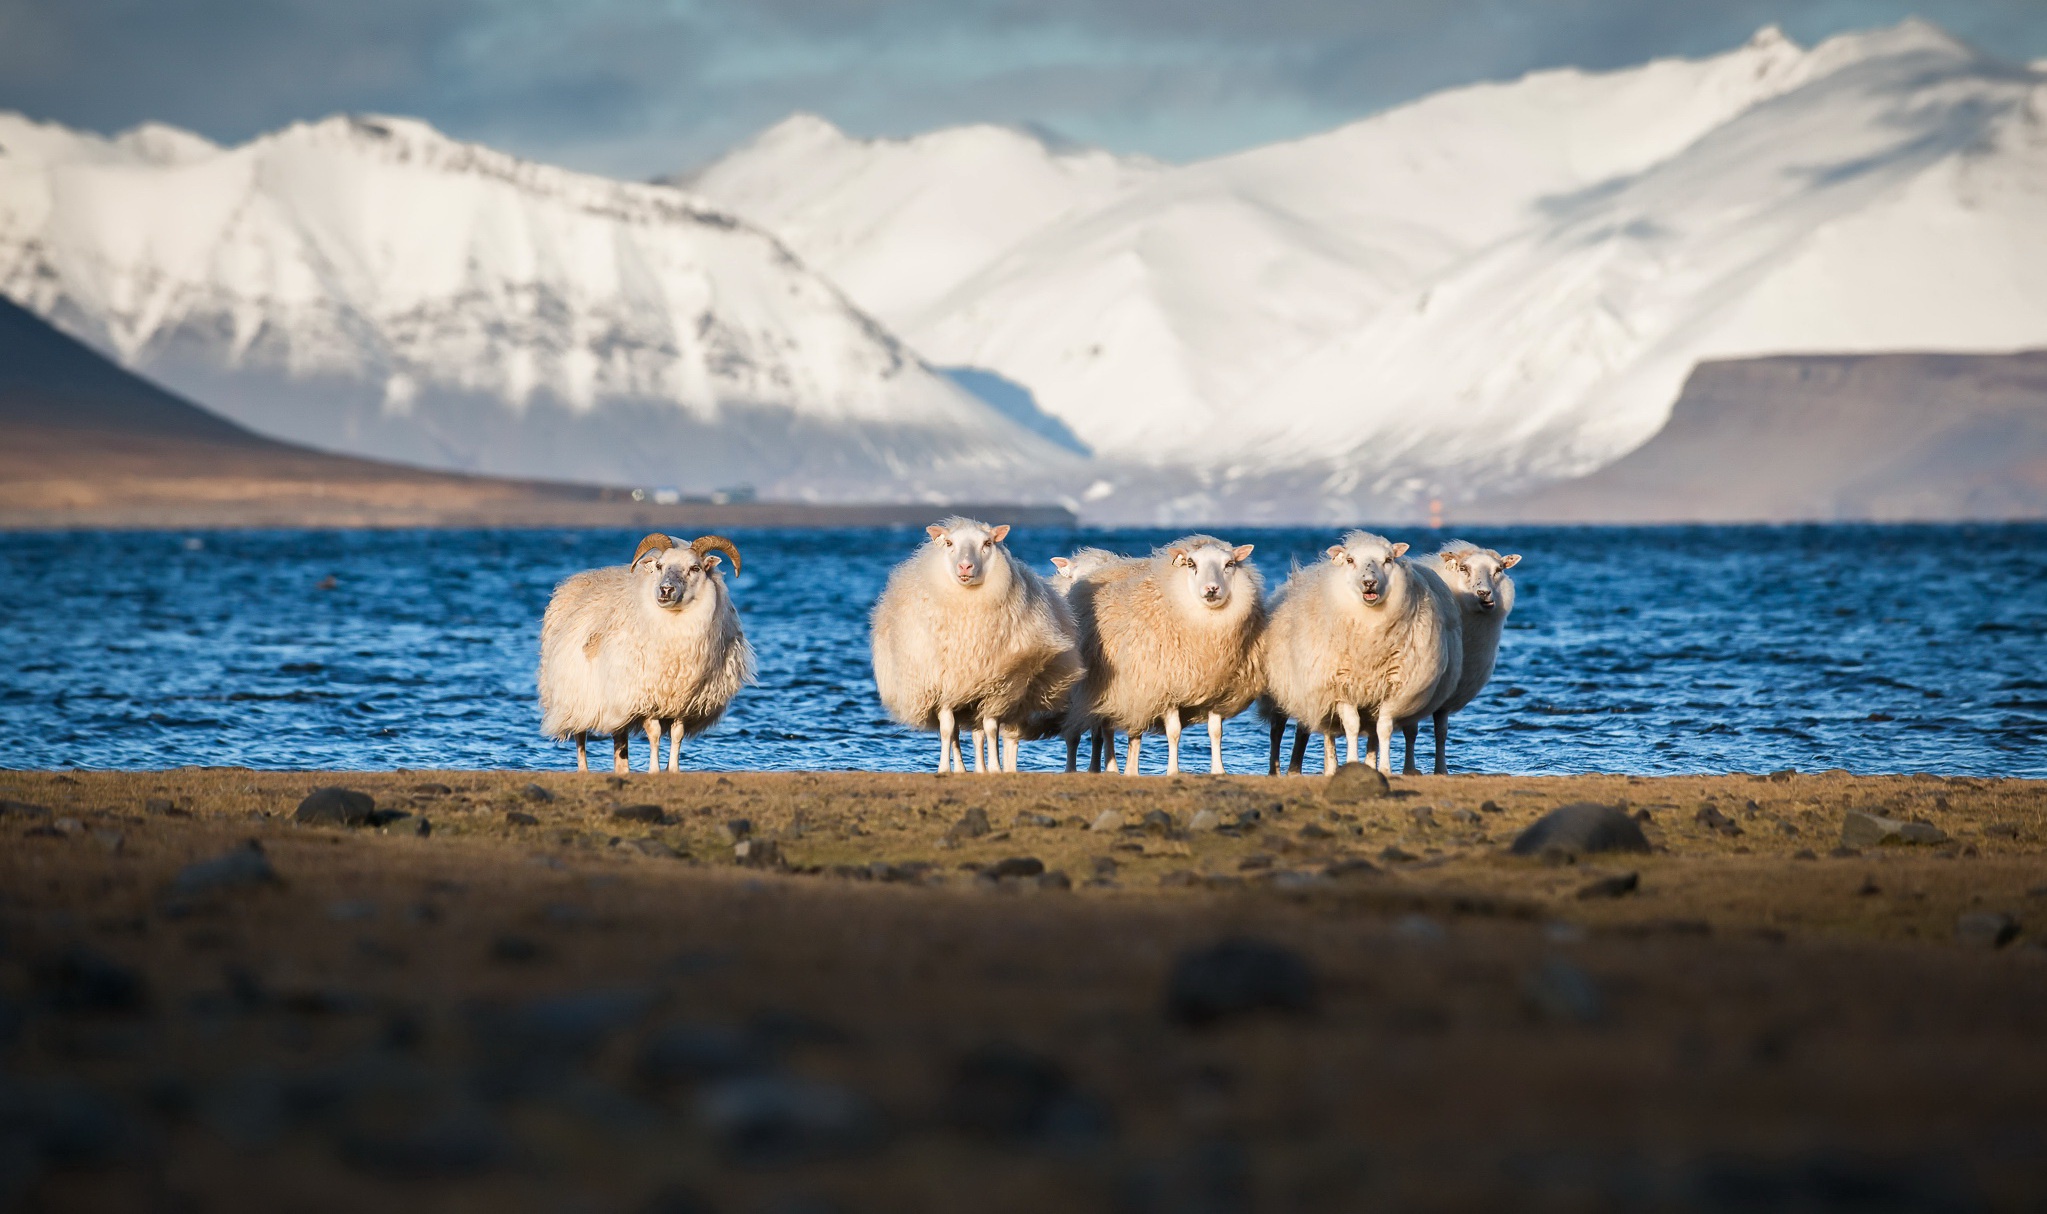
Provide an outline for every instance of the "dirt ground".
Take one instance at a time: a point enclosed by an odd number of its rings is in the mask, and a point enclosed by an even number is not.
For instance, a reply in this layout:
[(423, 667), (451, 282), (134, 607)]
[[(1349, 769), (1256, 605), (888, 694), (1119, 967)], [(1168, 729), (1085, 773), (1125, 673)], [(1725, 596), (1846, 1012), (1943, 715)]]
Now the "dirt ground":
[[(1565, 1209), (1918, 1210), (2041, 1209), (2047, 1195), (2047, 784), (2022, 781), (1792, 774), (1655, 779), (1463, 777), (1327, 782), (1319, 778), (773, 774), (282, 773), (188, 768), (164, 773), (0, 773), (0, 1205), (34, 1210), (1117, 1211)], [(1579, 801), (1618, 807), (1640, 823), (1649, 853), (1508, 855), (1510, 841), (1548, 810)], [(375, 813), (355, 826), (294, 821), (319, 785), (368, 793)], [(1842, 846), (1851, 810), (1911, 823), (1916, 842)]]

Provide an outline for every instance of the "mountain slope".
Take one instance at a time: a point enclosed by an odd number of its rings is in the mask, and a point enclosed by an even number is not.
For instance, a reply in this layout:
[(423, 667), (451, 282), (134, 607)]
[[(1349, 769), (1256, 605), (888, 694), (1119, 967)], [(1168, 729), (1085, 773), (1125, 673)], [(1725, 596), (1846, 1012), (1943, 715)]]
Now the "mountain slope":
[[(2047, 75), (1984, 57), (1920, 22), (1800, 48), (1771, 29), (1726, 55), (1607, 73), (1560, 71), (1442, 93), (1327, 134), (1142, 176), (1101, 204), (1038, 229), (930, 301), (889, 300), (908, 340), (938, 363), (985, 368), (1023, 386), (1106, 464), (1090, 502), (1097, 517), (1154, 518), (1170, 512), (1273, 519), (1418, 514), (1432, 498), (1456, 499), (1585, 473), (1640, 445), (1661, 426), (1690, 368), (1701, 359), (1808, 349), (2004, 350), (2047, 342)], [(810, 217), (791, 243), (915, 265), (928, 251), (897, 229), (865, 246), (861, 230), (819, 226), (816, 215), (863, 213), (869, 178), (844, 166), (841, 148), (830, 171), (806, 180), (800, 158), (745, 171), (788, 181)], [(965, 171), (948, 175), (935, 152), (918, 165), (917, 188), (934, 195), (990, 185)], [(700, 177), (710, 192), (764, 152), (755, 147)], [(737, 197), (726, 201), (775, 229), (781, 211)]]
[(815, 500), (1023, 491), (1042, 497), (1073, 456), (1011, 422), (931, 369), (768, 236), (674, 188), (614, 182), (541, 166), (447, 139), (416, 121), (355, 118), (295, 126), (231, 150), (158, 126), (107, 141), (0, 115), (0, 291), (130, 366), (264, 433), (373, 456), (497, 473), (710, 489), (751, 482), (763, 495)]

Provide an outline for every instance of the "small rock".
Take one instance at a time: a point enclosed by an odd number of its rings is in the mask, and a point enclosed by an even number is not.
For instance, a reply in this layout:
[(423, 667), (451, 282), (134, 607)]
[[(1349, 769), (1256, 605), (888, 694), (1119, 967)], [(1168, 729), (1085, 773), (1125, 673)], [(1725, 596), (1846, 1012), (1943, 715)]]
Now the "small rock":
[(1738, 836), (1744, 833), (1743, 828), (1725, 815), (1713, 804), (1707, 803), (1700, 806), (1695, 816), (1695, 821), (1710, 830), (1729, 837)]
[(1214, 810), (1205, 808), (1196, 812), (1189, 821), (1188, 830), (1196, 833), (1213, 831), (1219, 828), (1221, 824), (1221, 818)]
[(1013, 857), (1000, 860), (982, 870), (980, 876), (984, 879), (999, 880), (1006, 877), (1035, 877), (1045, 872), (1043, 862), (1034, 857)]
[(450, 795), (453, 790), (447, 785), (435, 782), (428, 782), (413, 785), (410, 791), (417, 795), (432, 797), (444, 797)]
[(1575, 896), (1582, 900), (1605, 898), (1619, 898), (1636, 892), (1639, 885), (1639, 873), (1629, 872), (1596, 879), (1578, 889)]
[(980, 838), (991, 833), (992, 828), (986, 812), (982, 807), (976, 806), (967, 810), (951, 829), (951, 833), (957, 837), (968, 838)]
[(1861, 884), (1855, 892), (1859, 896), (1874, 896), (1881, 893), (1881, 888), (1875, 881), (1873, 877), (1866, 875)]
[(1478, 814), (1469, 809), (1461, 807), (1457, 807), (1448, 810), (1448, 817), (1458, 824), (1468, 826), (1480, 824), (1482, 820)]
[(1145, 813), (1140, 820), (1139, 827), (1150, 833), (1164, 835), (1173, 833), (1178, 826), (1171, 814), (1163, 810), (1155, 809)]
[(753, 831), (753, 825), (749, 819), (741, 818), (737, 818), (726, 821), (722, 828), (727, 840), (736, 844), (749, 838)]
[(401, 833), (408, 833), (421, 838), (430, 837), (433, 829), (430, 820), (424, 817), (417, 817), (405, 825)]
[(667, 824), (669, 820), (662, 807), (657, 804), (638, 804), (614, 808), (609, 815), (613, 820), (658, 825)]
[(1389, 846), (1379, 852), (1379, 858), (1382, 862), (1391, 863), (1404, 863), (1416, 861), (1419, 857), (1405, 851), (1396, 846)]
[(1275, 857), (1266, 853), (1256, 853), (1245, 857), (1240, 861), (1238, 867), (1240, 871), (1253, 871), (1271, 868), (1275, 862)]
[(1378, 875), (1382, 871), (1369, 861), (1358, 857), (1351, 857), (1331, 863), (1323, 869), (1324, 875), (1333, 879), (1341, 879)]
[(1842, 846), (1861, 848), (1891, 844), (1937, 845), (1948, 841), (1947, 833), (1928, 823), (1900, 821), (1860, 811), (1850, 811), (1844, 815), (1841, 839)]
[(1264, 1011), (1298, 1014), (1312, 1011), (1318, 996), (1317, 978), (1304, 958), (1292, 950), (1263, 941), (1237, 938), (1182, 954), (1173, 965), (1166, 990), (1166, 1014), (1171, 1021), (1191, 1027), (1202, 1027), (1227, 1018)]
[(521, 795), (527, 800), (539, 803), (551, 803), (557, 799), (556, 794), (536, 783), (529, 783), (521, 791)]
[(180, 869), (168, 891), (174, 899), (202, 898), (217, 893), (283, 884), (257, 841), (251, 840), (244, 845), (211, 859), (192, 863)]
[(1524, 979), (1523, 991), (1532, 1009), (1544, 1018), (1554, 1021), (1584, 1024), (1598, 1023), (1604, 1016), (1603, 1003), (1596, 985), (1591, 978), (1575, 965), (1562, 958), (1551, 958)]
[(641, 836), (631, 840), (625, 845), (642, 854), (658, 858), (677, 858), (682, 854), (665, 842), (651, 837)]
[(1801, 848), (1791, 856), (1794, 861), (1813, 861), (1817, 859), (1816, 853), (1809, 848)]
[(696, 1120), (727, 1157), (747, 1166), (776, 1167), (815, 1158), (856, 1154), (879, 1145), (884, 1130), (874, 1106), (856, 1092), (838, 1085), (773, 1074), (758, 1074), (711, 1084), (700, 1092), (695, 1105)]
[(1013, 827), (1056, 828), (1059, 824), (1059, 820), (1055, 816), (1034, 812), (1018, 813), (1013, 821)]
[(1930, 823), (1922, 821), (1912, 821), (1904, 824), (1900, 832), (1901, 838), (1905, 843), (1920, 845), (1940, 845), (1949, 841), (1949, 837), (1944, 831)]
[(1298, 833), (1301, 838), (1311, 840), (1320, 840), (1334, 837), (1334, 833), (1316, 823), (1310, 822), (1301, 827)]
[(144, 803), (145, 812), (153, 815), (166, 816), (190, 816), (186, 811), (182, 810), (172, 801), (166, 798), (147, 798)]
[(515, 810), (506, 812), (505, 819), (508, 824), (516, 826), (537, 826), (541, 820), (530, 813)]
[(1092, 865), (1093, 872), (1098, 877), (1113, 877), (1119, 870), (1118, 862), (1112, 857), (1104, 856), (1093, 858)]
[(1499, 814), (1503, 812), (1501, 808), (1495, 801), (1489, 799), (1482, 802), (1480, 809), (1481, 813), (1494, 814)]
[(1437, 825), (1434, 808), (1430, 806), (1417, 806), (1409, 810), (1409, 814), (1413, 819), (1417, 828), (1426, 829), (1433, 829)]
[(2015, 840), (2020, 833), (2017, 824), (2009, 822), (1999, 822), (1986, 825), (1982, 830), (1985, 836)]
[(1994, 949), (2003, 947), (2017, 937), (2021, 927), (2010, 915), (1994, 912), (1972, 912), (1960, 916), (1956, 921), (1955, 938), (1957, 942), (1975, 947)]
[(1575, 854), (1586, 854), (1616, 851), (1648, 852), (1650, 848), (1639, 824), (1623, 811), (1613, 806), (1587, 802), (1565, 805), (1545, 815), (1517, 836), (1509, 850), (1511, 854), (1523, 856), (1538, 855), (1551, 847)]
[(1123, 815), (1118, 811), (1112, 809), (1102, 811), (1089, 826), (1090, 831), (1103, 832), (1119, 831), (1123, 825)]
[(375, 801), (369, 794), (345, 788), (329, 786), (314, 789), (299, 805), (294, 814), (294, 821), (302, 824), (321, 825), (361, 826), (367, 824), (375, 810)]
[(735, 862), (744, 866), (760, 868), (786, 868), (786, 862), (776, 841), (759, 839), (744, 839), (733, 845)]
[(1037, 885), (1041, 890), (1060, 891), (1070, 891), (1072, 887), (1072, 880), (1062, 871), (1055, 870), (1040, 874), (1037, 878)]
[(1386, 796), (1390, 788), (1388, 780), (1375, 768), (1362, 762), (1342, 765), (1326, 780), (1321, 796), (1325, 802), (1335, 804), (1354, 803)]

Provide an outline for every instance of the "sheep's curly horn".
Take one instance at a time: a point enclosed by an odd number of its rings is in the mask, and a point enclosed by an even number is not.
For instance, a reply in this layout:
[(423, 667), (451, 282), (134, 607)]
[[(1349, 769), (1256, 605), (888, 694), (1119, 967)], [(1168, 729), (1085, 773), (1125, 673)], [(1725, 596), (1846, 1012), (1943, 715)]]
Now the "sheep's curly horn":
[(636, 565), (640, 558), (652, 550), (668, 550), (674, 547), (673, 541), (669, 536), (659, 533), (651, 533), (643, 538), (639, 543), (630, 563)]
[(705, 535), (694, 540), (690, 546), (700, 557), (708, 551), (715, 550), (725, 553), (731, 559), (735, 576), (741, 572), (740, 554), (733, 542), (725, 537), (713, 535)]

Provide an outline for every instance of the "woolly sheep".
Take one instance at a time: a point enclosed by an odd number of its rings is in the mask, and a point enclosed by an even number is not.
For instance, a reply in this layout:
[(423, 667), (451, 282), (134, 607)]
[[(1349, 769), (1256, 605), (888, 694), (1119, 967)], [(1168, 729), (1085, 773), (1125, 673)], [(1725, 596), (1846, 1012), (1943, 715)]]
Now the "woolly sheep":
[[(1440, 571), (1459, 610), (1462, 644), (1462, 671), (1453, 693), (1433, 713), (1435, 749), (1434, 774), (1448, 774), (1446, 754), (1448, 717), (1471, 703), (1490, 680), (1504, 626), (1515, 604), (1515, 584), (1506, 572), (1520, 562), (1519, 554), (1505, 555), (1461, 540), (1445, 543), (1437, 554)], [(1414, 752), (1419, 721), (1406, 724), (1407, 754), (1406, 772), (1415, 773)]]
[[(1082, 547), (1068, 557), (1051, 557), (1056, 573), (1047, 583), (1070, 602), (1073, 586), (1079, 581), (1118, 565), (1141, 566), (1144, 562), (1097, 547)], [(1074, 724), (1062, 704), (1060, 711), (1062, 733), (1067, 746), (1067, 772), (1076, 771), (1080, 736), (1085, 732), (1090, 735), (1090, 773), (1102, 772), (1105, 754), (1112, 770), (1116, 763), (1113, 730), (1101, 722)]]
[(1125, 772), (1137, 774), (1142, 734), (1162, 722), (1168, 745), (1168, 773), (1177, 773), (1182, 719), (1206, 714), (1211, 745), (1211, 772), (1222, 772), (1221, 739), (1223, 721), (1245, 709), (1263, 688), (1257, 653), (1265, 621), (1262, 578), (1249, 561), (1253, 545), (1232, 546), (1209, 535), (1192, 535), (1160, 549), (1148, 559), (1114, 563), (1075, 583), (1072, 598), (1086, 674), (1068, 712), (1070, 730), (1103, 724), (1130, 734)]
[(630, 563), (577, 574), (557, 585), (543, 618), (538, 683), (544, 734), (558, 739), (574, 736), (579, 770), (588, 771), (587, 742), (590, 733), (612, 734), (615, 771), (628, 771), (628, 737), (641, 726), (649, 738), (648, 772), (659, 770), (659, 742), (665, 726), (669, 735), (668, 769), (678, 771), (681, 740), (716, 723), (740, 688), (753, 680), (753, 655), (718, 568), (723, 552), (738, 573), (741, 559), (731, 540), (710, 534), (687, 543), (656, 532), (641, 540)]
[(1279, 742), (1286, 718), (1296, 720), (1300, 731), (1291, 770), (1298, 771), (1307, 731), (1324, 734), (1325, 772), (1336, 770), (1334, 734), (1340, 727), (1347, 739), (1346, 761), (1356, 763), (1359, 730), (1369, 724), (1368, 753), (1376, 753), (1379, 770), (1390, 775), (1390, 740), (1395, 728), (1431, 713), (1451, 696), (1461, 672), (1461, 630), (1448, 586), (1430, 570), (1404, 558), (1409, 546), (1356, 530), (1313, 565), (1295, 570), (1278, 597), (1265, 643), (1265, 666), (1274, 716), (1271, 766), (1276, 768)]
[(1000, 731), (1007, 750), (1001, 765), (1014, 772), (1022, 723), (1059, 707), (1079, 675), (1073, 622), (1064, 600), (1009, 553), (1003, 543), (1010, 528), (952, 517), (927, 529), (928, 541), (893, 570), (871, 618), (873, 667), (880, 699), (893, 718), (914, 729), (936, 729), (940, 736), (939, 772), (965, 770), (957, 733), (961, 712), (989, 738), (989, 759), (983, 761), (977, 741), (977, 767), (994, 770), (995, 739)]

